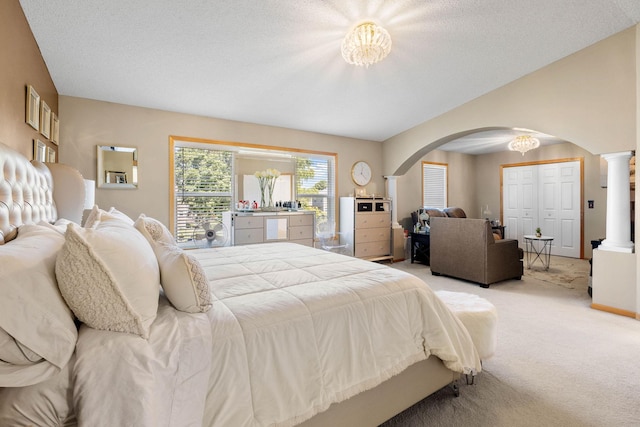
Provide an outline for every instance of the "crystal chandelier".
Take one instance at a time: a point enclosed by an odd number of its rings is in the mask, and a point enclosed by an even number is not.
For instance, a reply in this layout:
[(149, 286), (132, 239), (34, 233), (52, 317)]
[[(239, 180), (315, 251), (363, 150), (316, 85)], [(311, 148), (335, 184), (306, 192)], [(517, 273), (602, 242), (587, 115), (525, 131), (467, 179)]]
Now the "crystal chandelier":
[(528, 151), (539, 147), (540, 143), (538, 139), (533, 137), (529, 135), (521, 135), (514, 138), (508, 145), (509, 150), (513, 151), (517, 151), (521, 152), (523, 156)]
[(342, 43), (342, 55), (346, 62), (355, 65), (368, 67), (368, 66), (378, 62), (385, 58), (390, 52), (392, 43), (389, 33), (383, 28), (370, 21), (366, 21), (358, 25), (348, 33)]

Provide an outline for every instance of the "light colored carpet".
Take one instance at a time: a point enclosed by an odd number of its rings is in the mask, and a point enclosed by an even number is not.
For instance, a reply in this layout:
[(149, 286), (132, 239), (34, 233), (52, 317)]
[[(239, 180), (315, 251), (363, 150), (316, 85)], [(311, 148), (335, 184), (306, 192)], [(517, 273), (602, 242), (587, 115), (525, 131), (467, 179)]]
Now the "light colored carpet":
[(467, 385), (460, 380), (460, 397), (454, 398), (450, 389), (445, 388), (385, 423), (384, 427), (451, 426), (640, 426), (640, 321), (591, 309), (584, 279), (574, 279), (573, 289), (557, 281), (563, 275), (574, 275), (574, 270), (586, 268), (588, 278), (588, 261), (552, 257), (549, 277), (526, 270), (522, 281), (512, 280), (494, 284), (486, 290), (475, 284), (439, 276), (432, 276), (428, 266), (406, 262), (395, 263), (390, 266), (410, 272), (421, 278), (435, 290), (441, 289), (476, 294), (492, 302), (499, 312), (497, 354), (484, 362), (484, 371), (477, 376), (475, 385)]

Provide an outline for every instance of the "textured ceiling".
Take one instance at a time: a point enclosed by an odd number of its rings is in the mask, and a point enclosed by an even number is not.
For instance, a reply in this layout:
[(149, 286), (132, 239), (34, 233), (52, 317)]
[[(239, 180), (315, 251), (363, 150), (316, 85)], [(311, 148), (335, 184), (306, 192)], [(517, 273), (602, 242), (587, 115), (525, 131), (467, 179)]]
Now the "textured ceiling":
[[(640, 22), (640, 0), (399, 0), (395, 1), (303, 0), (20, 0), (59, 94), (172, 111), (378, 141), (382, 141), (561, 58)], [(340, 54), (340, 43), (351, 26), (369, 17), (389, 30), (393, 43), (391, 54), (383, 61), (366, 69), (346, 64)]]

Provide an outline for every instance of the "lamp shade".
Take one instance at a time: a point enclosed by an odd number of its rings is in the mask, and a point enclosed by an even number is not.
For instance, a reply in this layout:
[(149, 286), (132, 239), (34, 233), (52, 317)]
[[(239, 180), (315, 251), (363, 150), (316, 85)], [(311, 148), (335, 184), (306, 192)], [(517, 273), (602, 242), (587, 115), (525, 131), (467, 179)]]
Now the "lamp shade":
[(84, 209), (92, 209), (95, 203), (95, 181), (93, 180), (84, 179), (85, 194), (84, 205)]

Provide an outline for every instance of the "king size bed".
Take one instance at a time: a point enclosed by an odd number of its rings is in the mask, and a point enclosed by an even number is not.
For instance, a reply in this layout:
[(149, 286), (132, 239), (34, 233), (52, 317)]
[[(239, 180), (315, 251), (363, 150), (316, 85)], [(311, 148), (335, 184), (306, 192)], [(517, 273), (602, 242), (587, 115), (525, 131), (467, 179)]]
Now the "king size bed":
[(95, 207), (81, 228), (84, 189), (81, 174), (65, 165), (33, 163), (0, 143), (0, 341), (0, 425), (263, 426), (378, 425), (437, 390), (454, 383), (461, 374), (474, 375), (482, 369), (476, 349), (465, 327), (427, 285), (412, 275), (378, 264), (291, 243), (277, 243), (182, 251), (162, 224), (141, 214), (135, 221), (115, 209), (104, 211)]

